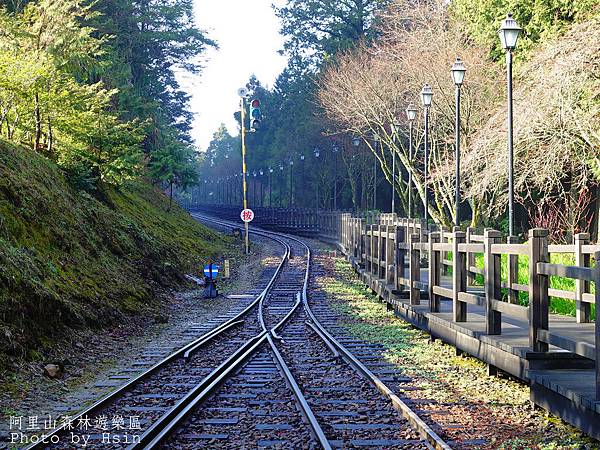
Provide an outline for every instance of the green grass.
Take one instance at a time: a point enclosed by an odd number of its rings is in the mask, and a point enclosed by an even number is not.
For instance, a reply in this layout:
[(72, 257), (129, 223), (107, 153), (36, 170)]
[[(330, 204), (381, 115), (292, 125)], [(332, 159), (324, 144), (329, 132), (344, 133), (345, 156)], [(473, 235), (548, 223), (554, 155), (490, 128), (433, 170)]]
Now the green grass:
[[(401, 372), (412, 378), (411, 386), (418, 387), (417, 391), (399, 391), (400, 395), (414, 396), (452, 404), (457, 420), (462, 417), (471, 437), (475, 438), (469, 418), (470, 412), (483, 408), (487, 414), (487, 420), (495, 425), (487, 429), (490, 445), (486, 448), (547, 450), (556, 449), (587, 448), (592, 441), (570, 426), (544, 412), (532, 413), (529, 401), (529, 391), (527, 385), (507, 379), (487, 376), (487, 366), (476, 358), (456, 356), (453, 348), (438, 341), (431, 343), (428, 334), (413, 327), (393, 314), (358, 278), (349, 263), (341, 258), (334, 258), (332, 270), (317, 279), (318, 286), (326, 292), (329, 304), (344, 317), (340, 324), (352, 335), (368, 342), (378, 343), (384, 346), (386, 359), (397, 366)], [(485, 427), (480, 418), (479, 427)]]
[[(176, 205), (168, 212), (168, 199), (158, 190), (146, 182), (135, 182), (117, 189), (104, 184), (94, 196), (74, 188), (59, 167), (48, 159), (25, 148), (17, 147), (0, 140), (0, 354), (36, 359), (72, 327), (102, 327), (119, 322), (125, 315), (152, 310), (158, 306), (157, 294), (180, 283), (183, 273), (199, 269), (199, 265), (209, 257), (215, 257), (223, 253), (226, 243), (221, 236), (198, 224)], [(0, 365), (7, 359), (0, 356)]]

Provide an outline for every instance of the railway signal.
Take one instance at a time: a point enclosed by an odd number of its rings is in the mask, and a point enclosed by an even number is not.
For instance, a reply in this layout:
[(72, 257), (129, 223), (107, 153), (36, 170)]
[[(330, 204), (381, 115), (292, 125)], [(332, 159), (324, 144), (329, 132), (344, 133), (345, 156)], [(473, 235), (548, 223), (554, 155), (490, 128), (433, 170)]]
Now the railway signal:
[(250, 103), (249, 108), (249, 112), (250, 130), (255, 131), (260, 128), (262, 118), (262, 114), (260, 108), (261, 105), (260, 100), (255, 98)]

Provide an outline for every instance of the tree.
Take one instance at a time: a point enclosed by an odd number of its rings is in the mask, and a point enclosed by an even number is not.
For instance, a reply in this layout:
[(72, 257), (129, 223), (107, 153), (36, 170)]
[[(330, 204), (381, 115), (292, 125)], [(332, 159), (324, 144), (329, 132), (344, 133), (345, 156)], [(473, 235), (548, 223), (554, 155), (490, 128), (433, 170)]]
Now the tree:
[(314, 68), (319, 66), (322, 61), (342, 50), (350, 49), (358, 42), (364, 39), (370, 39), (376, 35), (373, 25), (377, 19), (377, 12), (382, 10), (390, 4), (391, 0), (346, 0), (342, 1), (326, 0), (287, 0), (286, 5), (280, 8), (275, 8), (276, 13), (282, 22), (281, 33), (287, 37), (283, 50), (296, 62), (300, 60), (308, 61)]
[(169, 189), (169, 211), (172, 207), (173, 191), (174, 186), (179, 186), (183, 192), (191, 185), (197, 181), (197, 173), (195, 169), (196, 157), (194, 149), (191, 145), (183, 143), (178, 143), (176, 139), (169, 139), (154, 153), (154, 157), (150, 164), (150, 175), (154, 181), (166, 183)]
[[(462, 131), (463, 147), (468, 144), (474, 129), (489, 117), (489, 106), (499, 99), (493, 86), (499, 78), (497, 67), (485, 59), (485, 50), (471, 45), (464, 40), (458, 23), (452, 21), (443, 7), (436, 8), (429, 5), (409, 8), (398, 4), (387, 13), (380, 29), (378, 41), (339, 56), (336, 63), (329, 65), (320, 78), (319, 100), (328, 118), (338, 133), (360, 136), (378, 162), (388, 183), (392, 182), (391, 164), (393, 152), (404, 173), (404, 177), (396, 177), (396, 190), (403, 208), (407, 212), (408, 196), (408, 173), (411, 175), (422, 204), (425, 196), (423, 150), (410, 155), (407, 138), (408, 128), (405, 110), (409, 102), (420, 104), (419, 93), (425, 81), (429, 82), (434, 90), (434, 105), (431, 110), (430, 173), (429, 185), (431, 196), (428, 200), (432, 205), (429, 211), (436, 222), (449, 226), (454, 220), (454, 175), (452, 169), (454, 162), (453, 140), (454, 124), (454, 87), (448, 70), (457, 55), (461, 56), (469, 70), (468, 81), (462, 88), (463, 100)], [(423, 145), (422, 120), (421, 116), (415, 125), (413, 152)], [(375, 134), (382, 139), (383, 145), (374, 145)], [(473, 203), (472, 208), (476, 212), (478, 207)], [(463, 177), (463, 183), (468, 185), (468, 180)], [(478, 217), (474, 213), (474, 225)]]

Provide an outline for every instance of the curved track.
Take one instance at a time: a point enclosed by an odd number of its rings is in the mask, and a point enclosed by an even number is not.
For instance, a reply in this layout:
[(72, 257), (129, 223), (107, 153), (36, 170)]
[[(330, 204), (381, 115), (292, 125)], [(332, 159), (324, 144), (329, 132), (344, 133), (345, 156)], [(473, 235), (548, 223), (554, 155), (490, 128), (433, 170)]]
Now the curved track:
[[(280, 448), (430, 448), (449, 449), (438, 435), (323, 327), (311, 309), (308, 296), (311, 256), (310, 247), (299, 238), (260, 230), (252, 230), (254, 235), (275, 241), (283, 250), (280, 260), (266, 281), (266, 285), (244, 309), (219, 326), (173, 353), (148, 370), (71, 419), (72, 423), (85, 418), (98, 425), (98, 419), (134, 413), (140, 418), (139, 435), (132, 441), (114, 442), (120, 431), (99, 427), (85, 432), (91, 435), (87, 448), (173, 448), (251, 448), (276, 446)], [(47, 435), (45, 440), (28, 448), (74, 448), (73, 444), (65, 438), (71, 429), (64, 424)], [(221, 227), (238, 228), (235, 224), (192, 213), (195, 218)], [(60, 442), (49, 444), (51, 436), (61, 437)], [(109, 433), (111, 440), (107, 442), (103, 433)]]

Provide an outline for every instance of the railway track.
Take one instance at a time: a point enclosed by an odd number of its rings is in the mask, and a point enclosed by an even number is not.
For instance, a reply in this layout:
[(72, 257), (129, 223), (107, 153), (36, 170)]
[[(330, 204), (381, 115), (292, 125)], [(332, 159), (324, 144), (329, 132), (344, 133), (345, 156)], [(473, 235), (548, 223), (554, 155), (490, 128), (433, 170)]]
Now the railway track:
[[(124, 416), (133, 412), (139, 419), (138, 435), (128, 436), (118, 430), (93, 429), (84, 431), (89, 435), (86, 448), (169, 448), (250, 448), (275, 446), (281, 448), (449, 448), (441, 438), (345, 347), (323, 327), (311, 309), (308, 295), (311, 255), (309, 246), (294, 237), (256, 230), (255, 235), (278, 242), (282, 249), (279, 261), (264, 280), (265, 286), (243, 310), (212, 330), (173, 353), (151, 368), (73, 418), (71, 423), (86, 417), (97, 423), (98, 418)], [(45, 436), (44, 440), (27, 448), (75, 448), (68, 439), (69, 427), (64, 424)], [(194, 214), (197, 220), (209, 221), (220, 228), (237, 228), (237, 225)]]

